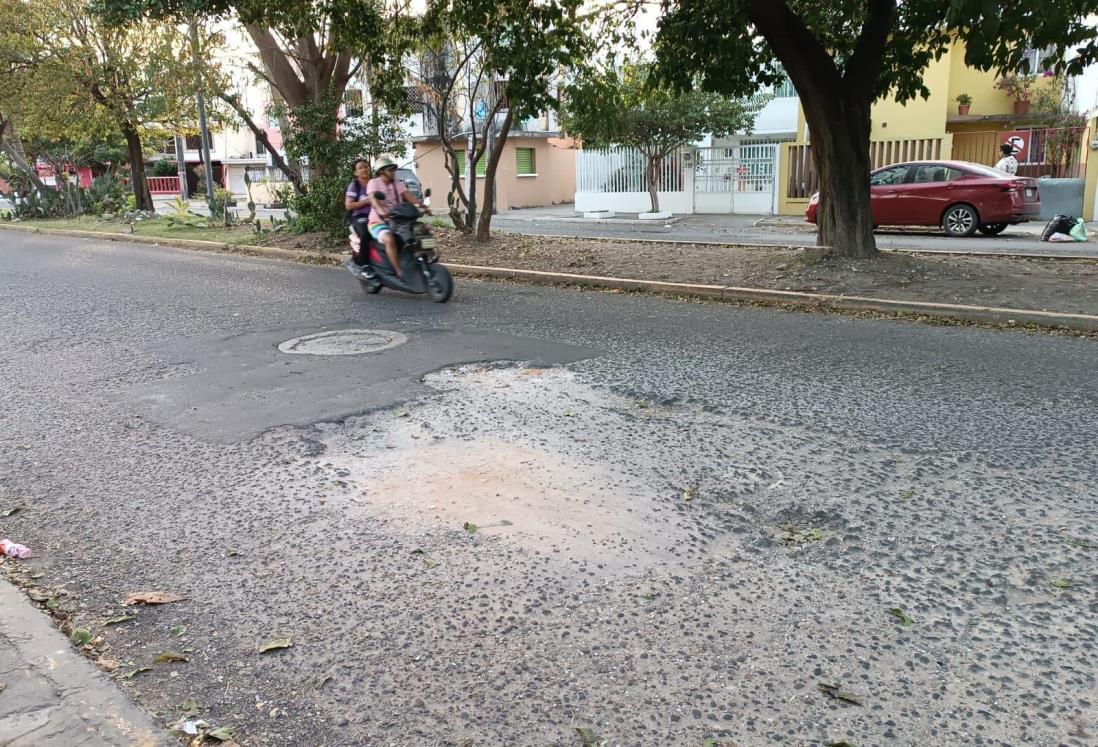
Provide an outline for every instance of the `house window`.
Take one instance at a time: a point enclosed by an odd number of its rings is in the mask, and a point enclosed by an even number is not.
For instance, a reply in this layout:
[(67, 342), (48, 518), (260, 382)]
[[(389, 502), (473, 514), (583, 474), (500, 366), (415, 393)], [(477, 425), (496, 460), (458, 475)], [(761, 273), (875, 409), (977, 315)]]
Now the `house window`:
[[(457, 161), (459, 176), (463, 178), (466, 174), (465, 150), (455, 150), (454, 154)], [(476, 167), (476, 173), (477, 177), (484, 177), (486, 174), (487, 158), (487, 154), (481, 154)]]
[(345, 92), (343, 101), (345, 110), (345, 116), (351, 118), (360, 117), (364, 114), (363, 101), (363, 95), (361, 90), (354, 89), (350, 89)]
[(266, 155), (266, 148), (262, 140), (257, 135), (255, 141), (255, 156), (260, 157)]
[(516, 172), (518, 176), (536, 176), (536, 170), (535, 149), (527, 147), (516, 147)]
[(410, 112), (414, 114), (423, 113), (425, 108), (424, 93), (419, 86), (404, 86), (404, 97)]
[(1038, 74), (1050, 68), (1054, 62), (1055, 47), (1049, 46), (1041, 49), (1031, 48), (1027, 48), (1025, 52), (1023, 70), (1031, 74)]
[(185, 138), (185, 150), (197, 150), (201, 149), (201, 139), (200, 135), (187, 135)]

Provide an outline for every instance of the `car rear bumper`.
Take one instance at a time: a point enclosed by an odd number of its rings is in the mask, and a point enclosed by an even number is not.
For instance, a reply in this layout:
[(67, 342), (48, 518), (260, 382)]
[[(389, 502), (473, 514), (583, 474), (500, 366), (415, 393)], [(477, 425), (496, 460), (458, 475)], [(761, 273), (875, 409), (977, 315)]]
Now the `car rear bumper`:
[(1008, 222), (1014, 224), (1040, 219), (1041, 208), (1040, 203), (1027, 203), (1026, 205), (1017, 207), (1012, 211)]

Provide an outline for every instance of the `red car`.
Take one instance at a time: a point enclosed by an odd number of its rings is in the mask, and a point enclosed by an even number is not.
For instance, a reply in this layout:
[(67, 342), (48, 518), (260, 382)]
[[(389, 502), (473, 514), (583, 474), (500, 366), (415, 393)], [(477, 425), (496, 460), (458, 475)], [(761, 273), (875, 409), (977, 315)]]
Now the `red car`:
[[(1037, 219), (1040, 215), (1040, 199), (1037, 182), (1034, 178), (1010, 176), (984, 165), (959, 161), (930, 161), (895, 164), (871, 172), (871, 206), (874, 225), (941, 226), (949, 236), (968, 237), (978, 230), (989, 237), (999, 234), (1009, 225)], [(806, 220), (815, 224), (819, 197), (817, 192), (811, 199), (806, 212)]]

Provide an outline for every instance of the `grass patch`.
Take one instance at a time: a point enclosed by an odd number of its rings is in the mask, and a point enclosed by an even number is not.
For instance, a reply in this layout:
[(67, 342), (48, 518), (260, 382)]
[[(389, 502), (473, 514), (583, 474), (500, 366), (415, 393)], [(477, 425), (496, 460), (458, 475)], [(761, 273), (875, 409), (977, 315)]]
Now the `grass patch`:
[(167, 217), (159, 217), (133, 224), (132, 229), (130, 225), (122, 222), (101, 220), (86, 216), (70, 219), (27, 220), (19, 222), (25, 226), (133, 235), (157, 238), (189, 239), (238, 244), (256, 243), (258, 238), (251, 226), (247, 225), (226, 228), (218, 226), (204, 227), (191, 226), (174, 223)]

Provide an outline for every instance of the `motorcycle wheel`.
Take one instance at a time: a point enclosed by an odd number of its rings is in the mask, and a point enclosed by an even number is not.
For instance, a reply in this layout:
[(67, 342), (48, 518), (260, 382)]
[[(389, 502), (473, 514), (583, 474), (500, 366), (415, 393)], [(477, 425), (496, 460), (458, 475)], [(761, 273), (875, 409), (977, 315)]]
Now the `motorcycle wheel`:
[(453, 291), (453, 281), (451, 275), (445, 266), (438, 264), (430, 266), (429, 273), (424, 271), (427, 296), (435, 303), (445, 303), (451, 298)]

